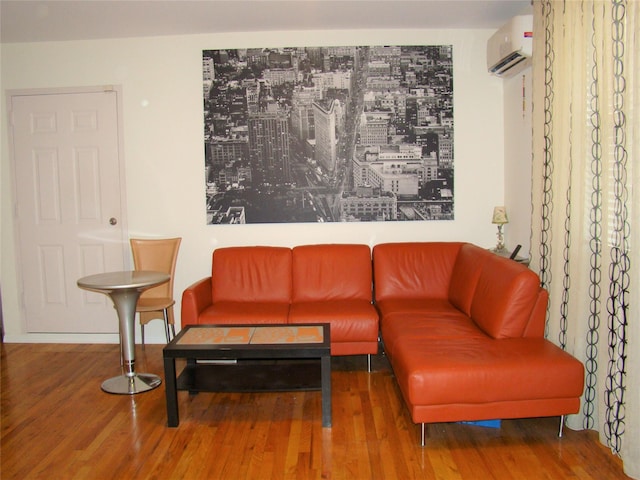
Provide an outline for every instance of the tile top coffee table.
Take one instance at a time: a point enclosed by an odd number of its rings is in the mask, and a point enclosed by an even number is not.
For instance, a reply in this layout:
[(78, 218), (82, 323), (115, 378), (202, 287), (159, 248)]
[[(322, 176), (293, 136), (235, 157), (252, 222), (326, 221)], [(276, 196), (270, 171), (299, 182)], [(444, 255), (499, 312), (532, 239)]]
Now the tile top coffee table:
[[(193, 325), (185, 327), (163, 350), (168, 427), (178, 427), (179, 421), (177, 390), (187, 390), (193, 393), (204, 391), (279, 391), (320, 388), (322, 396), (322, 427), (331, 427), (332, 420), (331, 405), (331, 353), (329, 324), (288, 324), (280, 325)], [(175, 358), (187, 358), (187, 365), (177, 378)], [(320, 360), (320, 382), (317, 382), (317, 364), (306, 362), (313, 359)], [(201, 361), (229, 361), (238, 363), (220, 364), (209, 364)]]

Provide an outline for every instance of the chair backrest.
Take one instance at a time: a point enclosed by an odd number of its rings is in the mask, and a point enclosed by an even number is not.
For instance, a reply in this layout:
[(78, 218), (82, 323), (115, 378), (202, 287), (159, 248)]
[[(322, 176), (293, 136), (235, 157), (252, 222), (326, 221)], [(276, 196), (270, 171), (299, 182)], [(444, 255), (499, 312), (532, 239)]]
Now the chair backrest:
[(135, 267), (136, 270), (146, 270), (159, 271), (170, 275), (170, 280), (166, 283), (150, 289), (143, 292), (142, 296), (146, 298), (173, 298), (173, 291), (174, 275), (181, 238), (156, 239), (130, 239), (130, 243)]

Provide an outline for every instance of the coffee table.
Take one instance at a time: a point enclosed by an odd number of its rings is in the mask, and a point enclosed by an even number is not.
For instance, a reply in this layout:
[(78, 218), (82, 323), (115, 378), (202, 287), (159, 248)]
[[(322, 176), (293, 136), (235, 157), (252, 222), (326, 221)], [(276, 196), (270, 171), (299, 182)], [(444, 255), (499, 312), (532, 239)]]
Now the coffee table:
[[(184, 328), (163, 350), (168, 427), (178, 427), (179, 421), (177, 390), (186, 390), (193, 393), (204, 391), (262, 391), (269, 390), (282, 391), (304, 389), (320, 389), (322, 397), (322, 427), (331, 427), (332, 422), (331, 401), (331, 353), (329, 324), (303, 324), (263, 325), (191, 325)], [(175, 358), (186, 358), (188, 363), (180, 375), (176, 377)], [(314, 359), (320, 363), (320, 377), (319, 382), (310, 363)], [(228, 361), (228, 364), (212, 364), (205, 361)]]

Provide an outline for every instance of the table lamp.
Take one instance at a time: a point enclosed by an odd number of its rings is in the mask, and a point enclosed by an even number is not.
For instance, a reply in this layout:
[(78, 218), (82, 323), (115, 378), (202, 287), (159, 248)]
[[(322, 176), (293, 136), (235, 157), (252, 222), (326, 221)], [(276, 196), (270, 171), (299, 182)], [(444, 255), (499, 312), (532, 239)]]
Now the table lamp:
[(503, 230), (503, 225), (508, 223), (508, 219), (505, 206), (495, 206), (493, 212), (492, 223), (497, 225), (498, 230), (497, 235), (497, 244), (495, 250), (497, 252), (501, 252), (505, 250)]

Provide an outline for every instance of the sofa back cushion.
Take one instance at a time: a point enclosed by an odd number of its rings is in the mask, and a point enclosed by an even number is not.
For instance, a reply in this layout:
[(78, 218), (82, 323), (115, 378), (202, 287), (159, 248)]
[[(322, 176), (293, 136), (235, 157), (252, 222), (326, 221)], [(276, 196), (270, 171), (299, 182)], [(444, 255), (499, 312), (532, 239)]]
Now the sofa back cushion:
[(371, 252), (368, 245), (358, 244), (322, 244), (318, 245), (307, 245), (294, 247), (292, 251), (293, 290), (293, 302), (308, 302), (343, 299), (372, 301), (372, 271)]
[(539, 288), (538, 295), (528, 323), (523, 333), (523, 337), (536, 337), (540, 338), (544, 337), (544, 333), (546, 324), (546, 315), (549, 297), (547, 289)]
[(480, 276), (484, 265), (488, 258), (495, 255), (489, 251), (469, 243), (465, 243), (461, 247), (456, 259), (454, 266), (448, 293), (450, 303), (470, 317), (471, 306)]
[(539, 277), (525, 266), (514, 261), (491, 253), (483, 264), (477, 283), (471, 305), (471, 318), (484, 332), (494, 338), (507, 338), (522, 337), (528, 327), (541, 292)]
[(376, 301), (383, 301), (387, 299), (434, 298), (447, 299), (454, 265), (459, 251), (463, 242), (408, 242), (406, 243), (389, 243), (376, 245), (373, 250), (374, 276), (374, 289)]
[(214, 303), (222, 301), (245, 302), (280, 302), (289, 303), (291, 299), (292, 284), (291, 275), (292, 262), (290, 249), (283, 247), (251, 246), (249, 247), (229, 247), (216, 249), (213, 253), (212, 266), (212, 299)]

